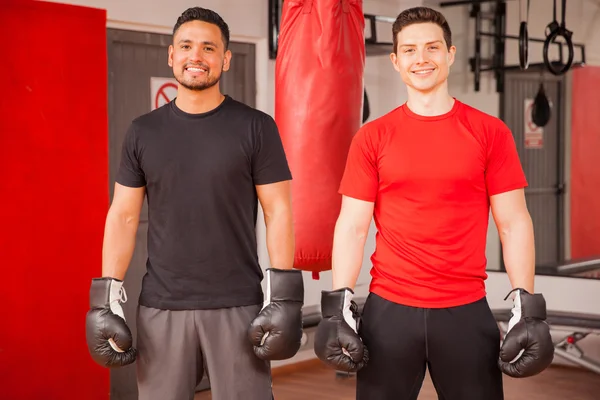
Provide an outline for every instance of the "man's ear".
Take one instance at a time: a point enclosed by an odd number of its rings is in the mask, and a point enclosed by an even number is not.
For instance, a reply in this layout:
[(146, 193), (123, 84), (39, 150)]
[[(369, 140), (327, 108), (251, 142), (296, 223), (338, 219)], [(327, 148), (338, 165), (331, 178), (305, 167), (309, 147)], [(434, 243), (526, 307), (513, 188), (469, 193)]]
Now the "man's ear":
[(169, 45), (168, 52), (168, 63), (169, 67), (173, 67), (173, 49), (174, 51), (173, 45)]
[(452, 66), (455, 60), (456, 48), (455, 46), (451, 46), (448, 52), (448, 65), (449, 67)]
[(228, 71), (230, 67), (232, 57), (232, 53), (229, 49), (225, 52), (225, 56), (223, 62), (223, 66), (222, 70), (224, 71)]
[(400, 72), (399, 68), (397, 64), (397, 55), (394, 53), (390, 53), (390, 59), (393, 65), (394, 69), (398, 72)]

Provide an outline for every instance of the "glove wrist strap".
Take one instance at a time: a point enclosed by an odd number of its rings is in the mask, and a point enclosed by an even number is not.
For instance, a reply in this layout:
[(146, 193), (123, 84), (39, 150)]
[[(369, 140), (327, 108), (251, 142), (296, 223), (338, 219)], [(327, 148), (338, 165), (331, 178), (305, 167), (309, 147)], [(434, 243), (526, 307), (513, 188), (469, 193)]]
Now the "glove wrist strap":
[(515, 292), (514, 302), (516, 307), (520, 308), (521, 319), (531, 318), (541, 320), (546, 320), (547, 316), (547, 309), (545, 299), (541, 293), (531, 294), (525, 290), (520, 288), (515, 288), (508, 294), (506, 298), (512, 293)]
[(284, 270), (272, 268), (268, 268), (266, 271), (267, 277), (267, 291), (265, 303), (284, 301), (301, 302), (299, 303), (304, 303), (304, 289), (302, 273), (300, 270), (290, 269), (292, 270)]
[(127, 302), (127, 296), (123, 285), (123, 281), (108, 277), (101, 278), (96, 278), (92, 279), (90, 291), (90, 308), (110, 308), (111, 312), (125, 319), (121, 304)]

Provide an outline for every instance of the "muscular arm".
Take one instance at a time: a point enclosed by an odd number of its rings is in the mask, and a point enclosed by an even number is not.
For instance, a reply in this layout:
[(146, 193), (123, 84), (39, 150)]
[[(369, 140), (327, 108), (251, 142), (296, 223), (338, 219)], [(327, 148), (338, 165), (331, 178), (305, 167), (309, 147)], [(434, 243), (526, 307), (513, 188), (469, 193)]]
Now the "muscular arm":
[(257, 194), (263, 210), (266, 227), (266, 233), (267, 249), (270, 257), (271, 267), (279, 269), (292, 269), (293, 265), (295, 245), (294, 241), (293, 222), (291, 200), (291, 181), (282, 181), (277, 183), (261, 185), (256, 186)]
[(102, 276), (123, 280), (131, 260), (135, 246), (136, 233), (138, 228), (140, 215), (145, 194), (145, 188), (132, 188), (123, 186), (117, 183), (115, 186), (114, 197), (106, 219), (102, 255)]
[(535, 257), (534, 236), (533, 225), (527, 208), (523, 188), (492, 196), (490, 198), (492, 214), (498, 229), (503, 251), (503, 258), (509, 279), (513, 288), (522, 288), (534, 294)]
[(334, 290), (346, 287), (350, 288), (354, 290), (362, 264), (364, 252), (364, 247), (370, 224), (373, 215), (374, 203), (343, 196), (341, 210), (335, 228), (333, 244), (333, 255), (332, 263), (333, 285)]

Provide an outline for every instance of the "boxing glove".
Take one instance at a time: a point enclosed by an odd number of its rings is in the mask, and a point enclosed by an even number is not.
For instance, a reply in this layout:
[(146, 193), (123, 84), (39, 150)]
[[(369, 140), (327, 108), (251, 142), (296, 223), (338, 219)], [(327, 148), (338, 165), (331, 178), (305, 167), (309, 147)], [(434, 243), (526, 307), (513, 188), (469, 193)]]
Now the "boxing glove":
[(317, 357), (326, 364), (340, 371), (349, 372), (356, 372), (365, 366), (368, 362), (368, 349), (363, 343), (358, 333), (360, 319), (357, 304), (352, 300), (354, 293), (349, 287), (333, 291), (322, 291), (321, 304), (322, 319), (316, 330), (314, 348)]
[(304, 288), (302, 275), (300, 270), (283, 270), (270, 268), (266, 270), (267, 291), (262, 309), (257, 316), (251, 323), (248, 329), (248, 336), (257, 357), (264, 360), (283, 360), (293, 357), (300, 348), (302, 335), (302, 309), (304, 301)]
[(499, 366), (502, 371), (509, 376), (517, 378), (533, 376), (543, 371), (552, 363), (554, 356), (554, 346), (546, 319), (546, 303), (542, 294), (531, 294), (522, 289), (515, 289), (506, 296), (505, 300), (514, 292), (512, 315), (508, 325), (508, 329), (500, 349)]
[(106, 277), (92, 279), (90, 291), (90, 309), (86, 316), (86, 337), (88, 348), (93, 360), (102, 366), (111, 368), (124, 366), (132, 363), (136, 360), (137, 351), (132, 346), (132, 334), (126, 323), (121, 303), (126, 301), (126, 294), (121, 280)]

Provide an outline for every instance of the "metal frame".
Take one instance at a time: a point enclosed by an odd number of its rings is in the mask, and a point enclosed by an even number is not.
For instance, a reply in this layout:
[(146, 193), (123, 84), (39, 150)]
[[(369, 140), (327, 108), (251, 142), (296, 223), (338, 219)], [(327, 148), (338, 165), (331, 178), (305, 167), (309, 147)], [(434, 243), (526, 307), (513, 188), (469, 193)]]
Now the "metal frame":
[(381, 22), (393, 24), (395, 20), (395, 18), (380, 16), (372, 14), (364, 14), (365, 19), (365, 23), (369, 25), (370, 29), (370, 36), (365, 38), (365, 48), (367, 56), (384, 55), (389, 54), (393, 52), (393, 42), (383, 42), (378, 40), (377, 33), (377, 22)]
[[(507, 39), (514, 40), (519, 40), (519, 36), (509, 35), (505, 34), (506, 24), (506, 0), (458, 0), (441, 2), (439, 7), (445, 7), (471, 5), (470, 17), (475, 19), (475, 56), (469, 59), (471, 70), (474, 74), (474, 88), (477, 93), (480, 88), (481, 73), (489, 71), (494, 73), (496, 80), (496, 91), (502, 93), (504, 89), (504, 71), (522, 69), (520, 65), (505, 65), (505, 42)], [(494, 56), (490, 59), (483, 59), (481, 56), (481, 45), (482, 37), (491, 37), (494, 41)], [(574, 43), (574, 48), (579, 48), (580, 52), (580, 61), (572, 63), (571, 68), (584, 66), (586, 61), (585, 54), (585, 45)], [(553, 41), (552, 44), (559, 46), (560, 59), (551, 63), (560, 67), (563, 63), (563, 43)], [(482, 31), (482, 22), (486, 20), (493, 21), (494, 32), (488, 32)], [(483, 12), (480, 6), (484, 3), (493, 3), (492, 12)], [(530, 36), (527, 41), (539, 43), (544, 43), (546, 39), (531, 38)], [(529, 67), (537, 68), (541, 67), (546, 68), (545, 63), (536, 63), (534, 64), (529, 64)]]

